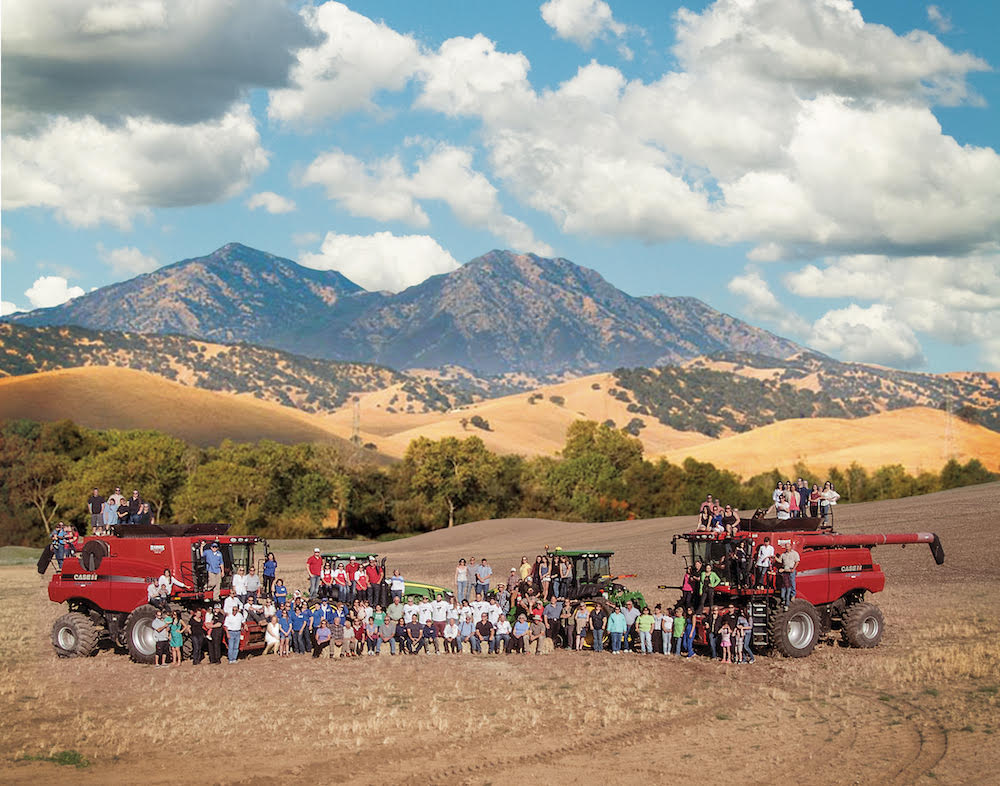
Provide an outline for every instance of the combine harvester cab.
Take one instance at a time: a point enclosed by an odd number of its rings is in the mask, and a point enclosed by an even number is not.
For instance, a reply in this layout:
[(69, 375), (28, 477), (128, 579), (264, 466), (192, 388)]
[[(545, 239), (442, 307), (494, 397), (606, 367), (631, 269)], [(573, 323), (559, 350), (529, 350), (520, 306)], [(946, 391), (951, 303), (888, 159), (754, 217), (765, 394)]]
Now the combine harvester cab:
[[(753, 629), (752, 641), (755, 651), (773, 650), (789, 657), (804, 657), (811, 654), (820, 638), (838, 629), (845, 643), (855, 648), (873, 648), (881, 642), (886, 623), (878, 606), (867, 599), (869, 594), (884, 590), (885, 575), (873, 558), (872, 548), (883, 545), (928, 544), (936, 563), (944, 564), (944, 551), (938, 536), (933, 533), (865, 534), (841, 534), (818, 530), (818, 520), (802, 519), (763, 522), (752, 518), (747, 523), (748, 529), (732, 535), (712, 532), (691, 532), (674, 536), (671, 547), (676, 555), (678, 540), (687, 541), (689, 549), (685, 562), (711, 564), (722, 581), (715, 589), (715, 606), (720, 607), (733, 603), (737, 609), (745, 611)], [(756, 587), (751, 579), (748, 586), (739, 584), (733, 557), (742, 541), (749, 553), (751, 578), (758, 549), (767, 542), (775, 548), (775, 559), (790, 545), (800, 556), (795, 577), (795, 596), (785, 609), (771, 573), (765, 587)], [(702, 616), (697, 625), (697, 642), (708, 644), (706, 617)]]
[[(231, 593), (231, 575), (240, 567), (255, 566), (255, 546), (262, 544), (261, 555), (268, 551), (266, 541), (255, 536), (228, 536), (229, 524), (197, 524), (193, 525), (132, 525), (116, 527), (112, 535), (87, 537), (77, 555), (64, 560), (62, 569), (51, 578), (48, 589), (50, 601), (67, 604), (69, 611), (54, 622), (52, 633), (53, 646), (60, 657), (85, 657), (95, 654), (101, 642), (126, 649), (133, 661), (152, 664), (155, 657), (155, 642), (151, 624), (157, 609), (148, 602), (147, 587), (167, 570), (184, 586), (176, 586), (168, 599), (169, 606), (187, 622), (195, 608), (209, 609), (213, 604), (212, 594), (208, 589), (208, 575), (202, 551), (217, 541), (223, 556), (224, 568), (219, 604)], [(248, 620), (241, 636), (240, 651), (258, 650), (264, 647), (263, 632), (259, 624)], [(185, 651), (190, 647), (190, 639), (185, 639)]]

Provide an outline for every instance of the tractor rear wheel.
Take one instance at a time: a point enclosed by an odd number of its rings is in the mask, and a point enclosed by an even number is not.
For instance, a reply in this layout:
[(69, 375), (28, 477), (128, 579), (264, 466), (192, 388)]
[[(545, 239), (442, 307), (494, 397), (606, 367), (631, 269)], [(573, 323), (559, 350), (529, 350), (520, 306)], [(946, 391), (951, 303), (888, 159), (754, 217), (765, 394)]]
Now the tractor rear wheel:
[(156, 643), (152, 622), (156, 615), (157, 610), (154, 606), (147, 604), (138, 607), (129, 614), (125, 626), (125, 645), (132, 660), (139, 663), (151, 664), (155, 663)]
[(88, 616), (77, 612), (71, 612), (62, 616), (55, 621), (52, 631), (52, 643), (59, 657), (89, 657), (96, 652), (99, 635), (99, 630)]
[(872, 648), (878, 645), (883, 637), (885, 622), (881, 610), (872, 603), (858, 603), (847, 608), (843, 615), (842, 626), (842, 637), (849, 646), (857, 648)]
[(811, 603), (802, 599), (793, 599), (786, 610), (780, 610), (771, 615), (769, 622), (769, 640), (773, 648), (786, 657), (805, 657), (812, 653), (819, 638), (820, 618), (818, 611)]

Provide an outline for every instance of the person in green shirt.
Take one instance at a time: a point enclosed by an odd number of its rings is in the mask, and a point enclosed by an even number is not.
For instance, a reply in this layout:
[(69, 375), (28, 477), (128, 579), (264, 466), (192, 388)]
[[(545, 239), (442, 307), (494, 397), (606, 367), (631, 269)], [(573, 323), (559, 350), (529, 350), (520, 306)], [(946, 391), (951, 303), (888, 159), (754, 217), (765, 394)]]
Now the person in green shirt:
[(682, 607), (678, 606), (675, 610), (673, 620), (673, 637), (676, 643), (676, 655), (681, 655), (681, 651), (683, 638), (687, 621)]
[(701, 591), (698, 605), (696, 612), (700, 613), (706, 605), (710, 607), (714, 605), (714, 591), (716, 586), (721, 583), (721, 579), (710, 564), (704, 568), (701, 574)]
[(639, 634), (640, 644), (640, 651), (644, 654), (652, 654), (653, 651), (651, 635), (655, 619), (648, 606), (643, 608), (641, 613), (636, 621), (636, 629)]

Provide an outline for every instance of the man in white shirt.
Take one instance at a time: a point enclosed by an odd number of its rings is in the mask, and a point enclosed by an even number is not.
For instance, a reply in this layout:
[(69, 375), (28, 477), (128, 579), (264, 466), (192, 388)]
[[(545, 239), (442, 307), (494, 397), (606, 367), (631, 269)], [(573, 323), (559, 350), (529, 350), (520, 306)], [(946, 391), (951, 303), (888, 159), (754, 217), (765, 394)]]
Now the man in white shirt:
[(444, 636), (444, 629), (451, 606), (448, 602), (443, 599), (443, 595), (439, 593), (431, 604), (432, 615), (431, 618), (440, 638)]
[(228, 615), (234, 611), (242, 612), (243, 608), (243, 604), (235, 594), (230, 594), (224, 602), (223, 609), (226, 615)]
[(234, 608), (225, 618), (224, 625), (228, 638), (228, 663), (236, 663), (239, 651), (240, 633), (245, 620), (244, 614)]
[(409, 624), (413, 616), (418, 614), (419, 607), (418, 604), (413, 602), (414, 598), (412, 597), (403, 604), (403, 618), (404, 624)]
[(495, 600), (489, 604), (487, 608), (488, 620), (495, 626), (497, 626), (500, 619), (504, 617), (504, 613), (502, 608)]
[(476, 621), (481, 620), (483, 614), (488, 613), (490, 604), (484, 600), (482, 593), (477, 593), (474, 601), (469, 604), (473, 612), (473, 617)]
[(512, 630), (512, 626), (505, 616), (501, 616), (498, 620), (494, 622), (496, 629), (494, 649), (497, 654), (509, 654), (510, 650), (510, 638)]
[(432, 604), (430, 600), (425, 599), (418, 604), (418, 620), (421, 625), (425, 625), (431, 622), (433, 610)]
[(756, 570), (756, 579), (758, 587), (763, 587), (765, 583), (765, 579), (775, 553), (774, 549), (770, 542), (770, 537), (766, 537), (764, 544), (759, 547), (755, 564)]

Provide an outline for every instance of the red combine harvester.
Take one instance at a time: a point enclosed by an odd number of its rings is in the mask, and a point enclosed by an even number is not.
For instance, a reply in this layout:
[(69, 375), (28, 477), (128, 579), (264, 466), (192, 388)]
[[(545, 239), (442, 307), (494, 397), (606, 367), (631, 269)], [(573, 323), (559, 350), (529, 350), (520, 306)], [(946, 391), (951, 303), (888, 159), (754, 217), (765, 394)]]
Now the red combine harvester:
[[(673, 553), (677, 554), (677, 540), (688, 541), (690, 564), (712, 565), (722, 582), (716, 587), (714, 605), (725, 606), (731, 603), (745, 611), (753, 629), (752, 640), (755, 652), (773, 650), (789, 657), (804, 657), (812, 652), (820, 637), (838, 629), (849, 647), (874, 648), (882, 639), (885, 622), (881, 610), (866, 599), (867, 594), (883, 591), (886, 577), (879, 564), (873, 561), (872, 548), (882, 545), (928, 544), (937, 565), (944, 563), (944, 551), (938, 536), (932, 533), (878, 534), (837, 534), (830, 531), (819, 531), (819, 519), (764, 520), (755, 518), (743, 521), (747, 529), (733, 534), (699, 531), (674, 536), (672, 540)], [(789, 543), (801, 557), (796, 570), (796, 593), (786, 609), (782, 604), (772, 574), (763, 588), (754, 586), (753, 580), (746, 581), (738, 561), (740, 544), (748, 555), (751, 577), (758, 550), (767, 538), (779, 556)], [(707, 644), (706, 616), (701, 616), (696, 625), (696, 643)]]
[[(64, 560), (61, 570), (52, 577), (47, 590), (51, 601), (68, 604), (69, 612), (57, 619), (52, 629), (52, 641), (58, 655), (65, 657), (85, 657), (95, 653), (102, 639), (126, 649), (133, 660), (142, 663), (154, 663), (155, 643), (151, 623), (157, 608), (148, 603), (147, 586), (167, 569), (186, 587), (175, 587), (168, 601), (172, 609), (179, 610), (185, 622), (196, 608), (209, 608), (213, 602), (211, 592), (207, 590), (208, 575), (202, 551), (214, 542), (219, 543), (224, 563), (220, 603), (230, 592), (232, 574), (240, 567), (248, 568), (254, 564), (254, 548), (259, 543), (267, 553), (267, 542), (255, 536), (228, 536), (228, 524), (202, 524), (198, 525), (133, 525), (118, 527), (111, 536), (87, 537), (77, 555)], [(240, 651), (263, 649), (264, 645), (261, 625), (248, 620), (241, 636)], [(39, 562), (39, 572), (44, 574), (48, 562)]]

